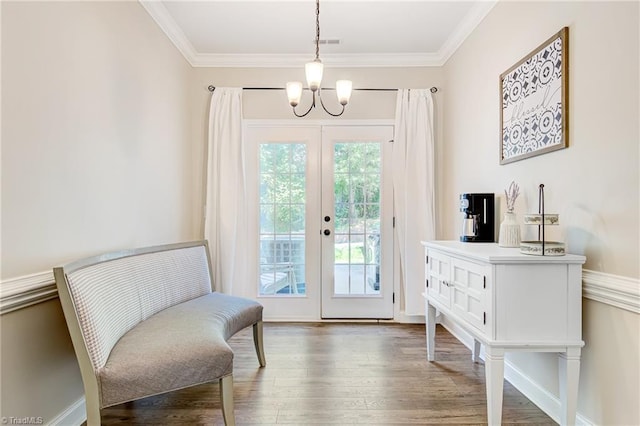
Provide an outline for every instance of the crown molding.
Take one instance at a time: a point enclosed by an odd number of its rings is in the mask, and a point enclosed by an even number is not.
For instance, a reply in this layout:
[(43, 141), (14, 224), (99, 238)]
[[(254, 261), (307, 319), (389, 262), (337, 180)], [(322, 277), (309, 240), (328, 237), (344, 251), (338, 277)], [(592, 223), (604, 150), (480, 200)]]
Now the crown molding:
[[(438, 66), (444, 65), (439, 55), (430, 54), (408, 53), (403, 54), (327, 54), (322, 56), (322, 61), (325, 66), (332, 67), (358, 68), (369, 67), (415, 67)], [(194, 67), (217, 67), (252, 68), (299, 68), (311, 60), (310, 55), (242, 54), (196, 54), (190, 64)]]
[(438, 52), (442, 65), (444, 65), (463, 43), (488, 14), (498, 2), (498, 0), (483, 0), (477, 2), (472, 8)]
[(139, 2), (154, 20), (163, 32), (167, 35), (170, 40), (182, 54), (187, 61), (193, 66), (193, 63), (197, 54), (196, 50), (161, 1), (145, 0), (139, 0)]
[[(145, 0), (138, 1), (182, 54), (192, 67), (276, 68), (297, 68), (309, 60), (311, 56), (292, 54), (287, 55), (265, 54), (212, 54), (198, 53), (161, 1)], [(323, 63), (328, 66), (335, 67), (355, 68), (378, 67), (418, 67), (443, 66), (464, 41), (491, 10), (498, 0), (482, 0), (477, 2), (453, 33), (437, 53), (367, 54), (345, 54), (323, 55)]]

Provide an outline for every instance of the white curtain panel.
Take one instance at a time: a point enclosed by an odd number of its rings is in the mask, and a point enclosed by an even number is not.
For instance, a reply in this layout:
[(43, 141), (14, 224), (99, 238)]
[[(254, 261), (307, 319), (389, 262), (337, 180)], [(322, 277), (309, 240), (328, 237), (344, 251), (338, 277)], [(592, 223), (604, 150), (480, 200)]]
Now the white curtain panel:
[(421, 241), (435, 239), (435, 192), (433, 108), (433, 101), (430, 91), (426, 89), (399, 89), (397, 101), (393, 150), (393, 171), (394, 205), (396, 221), (395, 231), (398, 244), (404, 297), (405, 315), (424, 315), (424, 300), (421, 295), (424, 291), (424, 251)]
[(229, 294), (234, 294), (234, 282), (244, 282), (246, 271), (244, 264), (247, 238), (246, 195), (244, 151), (242, 132), (242, 88), (223, 88), (217, 87), (212, 95), (209, 118), (208, 151), (204, 237), (209, 241), (215, 290)]

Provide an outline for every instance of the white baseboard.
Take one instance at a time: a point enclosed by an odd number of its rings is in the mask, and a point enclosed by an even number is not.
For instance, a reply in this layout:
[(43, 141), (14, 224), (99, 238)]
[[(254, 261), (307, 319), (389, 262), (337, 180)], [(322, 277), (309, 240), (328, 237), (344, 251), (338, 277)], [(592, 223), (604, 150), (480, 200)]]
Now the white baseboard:
[(399, 323), (418, 324), (425, 324), (425, 316), (423, 315), (407, 315), (402, 311), (401, 310), (395, 319), (395, 322)]
[(326, 323), (391, 323), (395, 320), (379, 319), (330, 319), (304, 318), (282, 317), (263, 317), (263, 321), (266, 323), (315, 323), (321, 322)]
[[(505, 359), (504, 374), (505, 379), (510, 383), (532, 402), (556, 422), (560, 423), (561, 405), (560, 399), (541, 386), (534, 380), (515, 367), (512, 363)], [(469, 334), (461, 327), (447, 318), (443, 316), (439, 323), (470, 350), (473, 348), (473, 337)], [(579, 412), (576, 415), (576, 425), (583, 426), (592, 426), (595, 424)], [(481, 347), (480, 357), (484, 360), (484, 347)], [(471, 353), (469, 357), (469, 362), (471, 362)]]
[(61, 413), (53, 419), (46, 425), (50, 426), (79, 426), (86, 421), (86, 410), (85, 397), (83, 396)]

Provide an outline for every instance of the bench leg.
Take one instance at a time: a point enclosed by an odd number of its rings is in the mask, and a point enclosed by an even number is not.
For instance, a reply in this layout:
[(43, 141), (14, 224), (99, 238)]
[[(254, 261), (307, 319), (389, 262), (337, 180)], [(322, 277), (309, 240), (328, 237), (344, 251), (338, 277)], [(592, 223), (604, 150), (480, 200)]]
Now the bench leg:
[(253, 325), (253, 331), (254, 343), (260, 367), (266, 367), (266, 361), (264, 352), (263, 337), (263, 322), (259, 321)]
[(87, 420), (86, 422), (87, 426), (101, 426), (101, 417), (100, 406), (98, 401), (98, 397), (92, 393), (89, 394), (85, 393), (86, 397), (85, 400), (87, 416)]
[(233, 377), (231, 374), (220, 379), (220, 393), (222, 409), (223, 418), (226, 426), (235, 426), (234, 404), (233, 393)]

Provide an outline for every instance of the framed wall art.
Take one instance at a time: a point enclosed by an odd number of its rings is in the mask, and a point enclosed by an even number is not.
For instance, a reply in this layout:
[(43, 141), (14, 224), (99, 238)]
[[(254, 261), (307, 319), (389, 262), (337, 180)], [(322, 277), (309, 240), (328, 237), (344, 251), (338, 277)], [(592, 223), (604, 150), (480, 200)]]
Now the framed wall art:
[(568, 147), (568, 27), (564, 27), (558, 32), (509, 69), (500, 75), (501, 125), (500, 150), (500, 164), (505, 164)]

